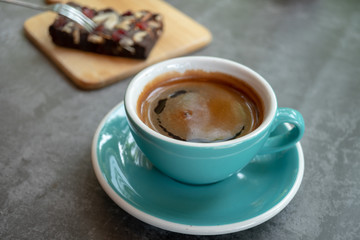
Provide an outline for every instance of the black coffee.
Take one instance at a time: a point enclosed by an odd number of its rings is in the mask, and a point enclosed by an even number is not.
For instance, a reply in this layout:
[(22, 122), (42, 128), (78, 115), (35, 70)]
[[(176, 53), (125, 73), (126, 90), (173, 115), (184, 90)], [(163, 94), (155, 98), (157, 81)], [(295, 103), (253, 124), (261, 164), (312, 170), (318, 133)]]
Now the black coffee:
[(177, 73), (167, 73), (157, 78), (147, 85), (139, 98), (137, 105), (138, 114), (143, 122), (154, 130), (166, 136), (185, 141), (196, 142), (214, 142), (230, 140), (246, 135), (258, 127), (261, 122), (263, 117), (262, 102), (254, 90), (247, 84), (243, 81), (222, 73), (198, 71), (188, 71), (183, 74)]

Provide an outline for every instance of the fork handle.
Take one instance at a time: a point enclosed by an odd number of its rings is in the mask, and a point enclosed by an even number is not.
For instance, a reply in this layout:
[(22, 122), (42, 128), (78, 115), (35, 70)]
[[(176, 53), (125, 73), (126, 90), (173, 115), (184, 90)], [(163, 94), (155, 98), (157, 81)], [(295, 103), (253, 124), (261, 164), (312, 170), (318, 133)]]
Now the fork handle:
[(2, 2), (18, 5), (34, 9), (39, 10), (47, 10), (49, 9), (45, 6), (43, 6), (31, 3), (21, 1), (17, 0), (0, 0), (0, 2)]

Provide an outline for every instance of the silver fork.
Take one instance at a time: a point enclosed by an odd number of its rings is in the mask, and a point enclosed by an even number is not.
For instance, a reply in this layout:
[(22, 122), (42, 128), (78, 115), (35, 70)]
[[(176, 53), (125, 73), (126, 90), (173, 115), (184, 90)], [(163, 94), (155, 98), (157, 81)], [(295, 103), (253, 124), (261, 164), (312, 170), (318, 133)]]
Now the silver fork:
[(80, 11), (77, 9), (69, 5), (60, 3), (54, 4), (47, 6), (39, 5), (31, 3), (19, 1), (20, 0), (0, 0), (0, 2), (3, 2), (22, 6), (38, 10), (47, 11), (53, 11), (70, 19), (76, 22), (82, 26), (89, 32), (92, 32), (95, 28), (97, 26), (96, 23), (89, 18)]

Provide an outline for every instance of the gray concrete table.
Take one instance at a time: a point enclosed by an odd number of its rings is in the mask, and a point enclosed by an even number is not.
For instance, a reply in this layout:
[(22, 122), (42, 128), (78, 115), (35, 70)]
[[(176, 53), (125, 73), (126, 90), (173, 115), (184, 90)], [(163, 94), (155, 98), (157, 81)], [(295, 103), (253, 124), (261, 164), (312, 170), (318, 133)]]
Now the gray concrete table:
[[(335, 0), (271, 0), (267, 1), (253, 0), (227, 0), (223, 1), (209, 0), (187, 1), (169, 0), (170, 3), (210, 29), (214, 38), (212, 44), (192, 55), (208, 55), (226, 58), (240, 62), (259, 72), (270, 82), (278, 96), (279, 106), (297, 108), (304, 116), (307, 128), (302, 142), (305, 158), (305, 172), (303, 182), (296, 196), (285, 209), (272, 219), (254, 228), (241, 232), (217, 236), (189, 236), (165, 231), (141, 222), (118, 207), (103, 191), (94, 174), (91, 163), (90, 145), (95, 129), (104, 115), (124, 97), (124, 92), (131, 78), (97, 91), (83, 91), (77, 88), (36, 48), (24, 36), (22, 26), (24, 21), (36, 13), (32, 10), (0, 3), (0, 218), (0, 239), (359, 239), (360, 231), (360, 2), (356, 0), (341, 1)], [(42, 0), (32, 0), (41, 4)]]

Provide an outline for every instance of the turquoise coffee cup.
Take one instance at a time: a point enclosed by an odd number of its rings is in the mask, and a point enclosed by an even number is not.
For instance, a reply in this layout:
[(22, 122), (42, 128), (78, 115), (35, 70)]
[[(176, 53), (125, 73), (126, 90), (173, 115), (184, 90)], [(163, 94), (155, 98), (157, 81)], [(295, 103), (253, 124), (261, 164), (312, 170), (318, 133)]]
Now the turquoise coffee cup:
[[(229, 60), (211, 57), (183, 57), (169, 60), (150, 66), (139, 73), (132, 79), (126, 91), (125, 98), (125, 110), (131, 133), (140, 149), (156, 168), (170, 177), (182, 182), (192, 184), (208, 184), (223, 180), (240, 171), (258, 154), (267, 154), (285, 150), (293, 146), (302, 138), (305, 127), (303, 117), (298, 111), (288, 108), (278, 108), (275, 93), (266, 80), (256, 72), (245, 66)], [(137, 101), (145, 86), (158, 76), (170, 72), (178, 72), (182, 73), (188, 70), (202, 70), (208, 72), (221, 72), (243, 80), (255, 90), (261, 98), (264, 106), (264, 117), (262, 123), (253, 131), (244, 136), (228, 141), (209, 143), (199, 143), (177, 140), (163, 135), (153, 130), (141, 121), (137, 113)], [(279, 124), (289, 123), (292, 127), (287, 132), (275, 136), (271, 134)]]

